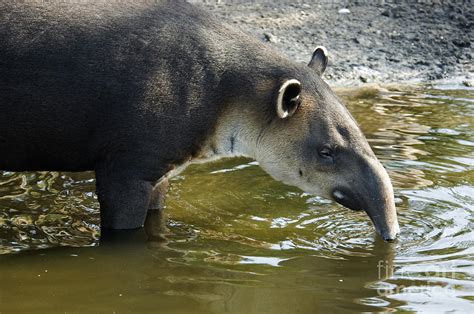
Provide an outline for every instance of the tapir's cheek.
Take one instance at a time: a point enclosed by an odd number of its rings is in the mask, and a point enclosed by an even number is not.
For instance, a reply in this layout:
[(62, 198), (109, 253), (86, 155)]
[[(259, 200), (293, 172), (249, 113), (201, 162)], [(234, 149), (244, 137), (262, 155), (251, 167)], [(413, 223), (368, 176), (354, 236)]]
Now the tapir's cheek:
[(330, 193), (334, 185), (333, 176), (323, 171), (319, 171), (318, 167), (313, 167), (310, 165), (305, 165), (303, 163), (297, 172), (297, 178), (293, 184), (298, 187), (305, 192), (310, 194), (314, 194), (330, 199), (332, 198)]
[(317, 161), (317, 159), (318, 145), (313, 143), (309, 140), (307, 140), (302, 146), (302, 153), (301, 157), (305, 163), (311, 164)]

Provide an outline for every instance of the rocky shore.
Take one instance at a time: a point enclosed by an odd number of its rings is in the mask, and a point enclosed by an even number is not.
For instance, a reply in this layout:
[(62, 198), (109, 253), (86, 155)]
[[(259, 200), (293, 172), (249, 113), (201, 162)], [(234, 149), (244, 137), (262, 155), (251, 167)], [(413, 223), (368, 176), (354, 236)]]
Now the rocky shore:
[(257, 37), (287, 54), (296, 61), (307, 62), (314, 48), (319, 45), (323, 45), (329, 50), (330, 62), (325, 77), (331, 83), (339, 85), (361, 85), (367, 83), (395, 83), (417, 81), (449, 80), (471, 86), (474, 78), (474, 53), (473, 49), (474, 29), (474, 1), (375, 1), (264, 1), (218, 1), (190, 0), (195, 4), (200, 5), (225, 21)]

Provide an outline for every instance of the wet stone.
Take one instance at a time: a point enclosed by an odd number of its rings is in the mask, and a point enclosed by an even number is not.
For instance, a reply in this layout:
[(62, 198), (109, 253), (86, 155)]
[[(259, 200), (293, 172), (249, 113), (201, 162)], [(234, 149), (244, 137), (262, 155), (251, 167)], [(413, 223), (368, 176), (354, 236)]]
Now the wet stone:
[(272, 34), (273, 33), (266, 32), (265, 31), (264, 36), (265, 41), (273, 43), (278, 43), (279, 41), (278, 37)]
[(464, 86), (469, 87), (474, 87), (474, 79), (469, 79), (471, 80), (463, 80), (462, 83)]

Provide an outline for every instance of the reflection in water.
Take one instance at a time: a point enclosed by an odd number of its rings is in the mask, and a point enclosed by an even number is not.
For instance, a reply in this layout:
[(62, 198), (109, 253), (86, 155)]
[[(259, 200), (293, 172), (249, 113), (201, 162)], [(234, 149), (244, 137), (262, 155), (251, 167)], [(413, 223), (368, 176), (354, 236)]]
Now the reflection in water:
[(0, 178), (0, 253), (7, 253), (24, 249), (45, 248), (57, 246), (87, 246), (94, 245), (99, 239), (99, 229), (98, 204), (96, 200), (94, 182), (92, 173), (74, 174), (74, 178), (66, 174), (59, 174), (54, 172), (22, 173), (4, 172)]
[[(389, 171), (394, 184), (402, 234), (396, 244), (383, 243), (377, 238), (367, 217), (362, 213), (350, 211), (319, 197), (311, 197), (272, 180), (252, 161), (237, 159), (192, 167), (173, 180), (167, 207), (169, 233), (165, 241), (147, 241), (143, 230), (103, 234), (99, 245), (99, 216), (92, 173), (71, 174), (46, 172), (30, 173), (0, 173), (0, 254), (0, 311), (143, 311), (192, 312), (277, 313), (312, 312), (319, 310), (381, 311), (386, 310), (471, 311), (474, 299), (474, 196), (474, 138), (473, 134), (474, 92), (470, 90), (389, 87), (385, 89), (362, 89), (341, 92), (377, 154)], [(55, 250), (34, 250), (59, 246), (69, 247)]]

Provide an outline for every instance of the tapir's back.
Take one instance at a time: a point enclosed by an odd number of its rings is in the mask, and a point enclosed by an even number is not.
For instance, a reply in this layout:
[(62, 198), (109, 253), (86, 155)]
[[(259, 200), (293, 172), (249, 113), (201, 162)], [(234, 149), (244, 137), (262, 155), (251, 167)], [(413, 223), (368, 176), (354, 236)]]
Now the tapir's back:
[[(195, 38), (200, 27), (205, 27), (206, 17), (192, 6), (180, 1), (164, 1), (154, 4), (150, 1), (110, 1), (74, 1), (70, 4), (62, 2), (6, 2), (0, 2), (0, 107), (0, 170), (84, 170), (91, 169), (100, 152), (113, 138), (134, 141), (143, 137), (142, 130), (149, 122), (140, 107), (147, 98), (161, 96), (163, 103), (179, 96), (183, 106), (193, 102), (188, 99), (202, 94), (197, 92), (201, 87), (183, 86), (194, 74), (197, 84), (214, 84), (217, 78), (205, 73), (213, 62), (211, 57), (207, 57), (209, 65), (203, 65), (205, 49), (196, 49), (201, 43)], [(161, 100), (153, 99), (152, 110), (165, 110), (159, 108)], [(168, 109), (178, 115), (187, 108)], [(183, 61), (183, 53), (187, 49), (189, 53)], [(160, 96), (159, 89), (164, 90)]]

